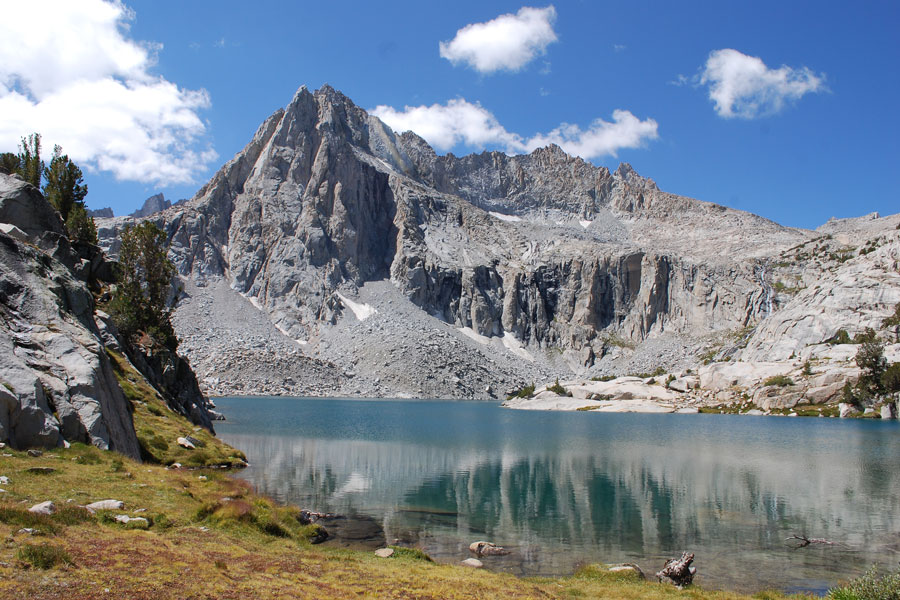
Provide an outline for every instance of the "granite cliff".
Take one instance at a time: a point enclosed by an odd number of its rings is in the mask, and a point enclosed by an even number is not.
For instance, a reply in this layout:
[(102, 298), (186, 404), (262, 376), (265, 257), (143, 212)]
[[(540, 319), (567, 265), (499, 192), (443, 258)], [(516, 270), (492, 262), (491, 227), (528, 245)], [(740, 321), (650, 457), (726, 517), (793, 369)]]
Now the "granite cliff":
[(73, 442), (84, 442), (140, 459), (141, 451), (131, 418), (132, 408), (117, 380), (108, 350), (124, 353), (159, 392), (172, 409), (211, 429), (207, 403), (187, 362), (173, 353), (151, 352), (120, 338), (110, 318), (97, 307), (96, 299), (114, 280), (113, 264), (96, 245), (69, 242), (60, 216), (34, 187), (15, 176), (0, 172), (0, 371), (0, 440), (17, 448), (36, 446), (54, 447)]
[[(722, 359), (760, 360), (771, 347), (787, 358), (800, 347), (821, 342), (841, 327), (856, 331), (888, 314), (900, 297), (900, 286), (889, 268), (898, 237), (893, 216), (865, 229), (865, 240), (881, 239), (875, 253), (856, 257), (854, 232), (835, 234), (787, 228), (749, 213), (664, 192), (625, 163), (612, 173), (550, 146), (519, 157), (491, 151), (463, 157), (439, 156), (413, 132), (398, 134), (328, 85), (313, 93), (304, 88), (262, 124), (249, 143), (189, 201), (148, 217), (166, 230), (185, 291), (174, 320), (185, 351), (210, 392), (496, 397), (527, 382), (562, 376), (696, 366), (700, 354), (712, 352)], [(871, 272), (870, 263), (878, 257), (886, 275), (853, 296), (840, 292)], [(129, 219), (98, 220), (102, 242), (114, 254), (116, 234)], [(830, 292), (845, 309), (830, 310), (812, 326), (804, 316)], [(819, 264), (800, 257), (808, 247), (827, 247)], [(862, 304), (868, 319), (856, 319)]]

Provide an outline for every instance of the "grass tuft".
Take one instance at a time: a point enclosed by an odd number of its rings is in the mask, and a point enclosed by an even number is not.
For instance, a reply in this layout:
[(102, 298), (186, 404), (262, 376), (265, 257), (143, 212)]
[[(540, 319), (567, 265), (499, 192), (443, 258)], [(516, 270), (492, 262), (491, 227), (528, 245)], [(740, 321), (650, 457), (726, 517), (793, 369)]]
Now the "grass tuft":
[(21, 561), (39, 569), (49, 569), (59, 564), (64, 564), (69, 565), (73, 564), (70, 555), (62, 548), (45, 543), (38, 545), (26, 544), (20, 547), (16, 553), (16, 558)]

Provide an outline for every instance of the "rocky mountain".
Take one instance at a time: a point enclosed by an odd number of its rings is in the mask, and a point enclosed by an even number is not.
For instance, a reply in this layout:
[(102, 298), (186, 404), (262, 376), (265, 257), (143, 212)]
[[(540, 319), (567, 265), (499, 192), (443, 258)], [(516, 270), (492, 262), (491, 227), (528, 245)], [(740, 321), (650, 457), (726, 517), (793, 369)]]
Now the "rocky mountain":
[[(854, 332), (888, 314), (900, 297), (893, 261), (898, 215), (859, 230), (837, 223), (820, 232), (787, 228), (749, 213), (664, 192), (625, 163), (612, 173), (551, 146), (518, 157), (492, 151), (463, 157), (440, 156), (411, 131), (399, 135), (327, 85), (314, 93), (302, 86), (288, 105), (265, 120), (248, 144), (188, 202), (147, 217), (166, 229), (185, 292), (174, 319), (183, 347), (210, 392), (467, 397), (497, 397), (525, 383), (555, 377), (698, 365), (700, 354), (757, 360), (774, 347), (780, 355), (826, 338), (842, 327)], [(103, 245), (113, 253), (124, 219), (98, 220)], [(879, 272), (861, 293), (854, 284), (872, 273), (877, 258)], [(862, 241), (878, 246), (871, 253), (859, 254)], [(817, 312), (825, 316), (811, 320), (803, 315)]]
[(88, 216), (94, 218), (113, 218), (114, 214), (111, 207), (106, 207), (94, 210), (88, 209)]
[(145, 200), (141, 208), (136, 210), (130, 214), (131, 217), (136, 218), (141, 218), (149, 216), (169, 208), (172, 206), (172, 202), (166, 199), (164, 194), (160, 193), (149, 197)]
[(17, 448), (36, 446), (54, 447), (73, 442), (87, 443), (140, 459), (140, 448), (131, 417), (132, 407), (118, 383), (108, 351), (123, 353), (159, 392), (172, 409), (211, 429), (208, 405), (187, 362), (172, 353), (149, 352), (120, 338), (109, 316), (98, 309), (95, 299), (114, 279), (113, 264), (96, 245), (69, 242), (61, 217), (35, 188), (18, 177), (0, 172), (0, 363), (0, 440)]

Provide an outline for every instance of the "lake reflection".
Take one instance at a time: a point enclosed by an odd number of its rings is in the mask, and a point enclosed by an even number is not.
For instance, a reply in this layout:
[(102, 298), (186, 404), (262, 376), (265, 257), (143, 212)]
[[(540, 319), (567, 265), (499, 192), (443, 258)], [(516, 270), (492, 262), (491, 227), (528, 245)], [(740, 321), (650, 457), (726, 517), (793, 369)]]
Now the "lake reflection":
[[(384, 529), (384, 539), (419, 546), (438, 560), (457, 561), (467, 557), (467, 544), (484, 538), (514, 550), (510, 556), (486, 558), (487, 567), (522, 574), (566, 574), (584, 562), (638, 562), (646, 572), (659, 570), (665, 559), (687, 550), (695, 553), (701, 583), (707, 586), (754, 590), (769, 588), (822, 590), (844, 578), (857, 575), (874, 562), (890, 568), (900, 560), (900, 427), (895, 423), (714, 415), (670, 415), (532, 412), (501, 409), (496, 404), (467, 402), (370, 401), (273, 398), (222, 398), (216, 401), (229, 420), (216, 426), (221, 438), (246, 452), (252, 466), (241, 474), (269, 496), (307, 508), (374, 519)], [(792, 550), (784, 540), (795, 533), (842, 543)]]

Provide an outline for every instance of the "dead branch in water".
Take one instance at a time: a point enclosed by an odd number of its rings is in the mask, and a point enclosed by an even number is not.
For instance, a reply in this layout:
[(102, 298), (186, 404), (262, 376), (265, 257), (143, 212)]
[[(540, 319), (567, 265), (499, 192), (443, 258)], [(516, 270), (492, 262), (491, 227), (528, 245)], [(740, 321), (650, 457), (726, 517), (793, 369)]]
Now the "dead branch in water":
[(846, 546), (843, 544), (822, 538), (812, 538), (802, 535), (793, 535), (785, 539), (788, 540), (798, 540), (800, 543), (793, 548), (800, 548), (808, 546), (812, 544), (817, 544), (833, 546)]

